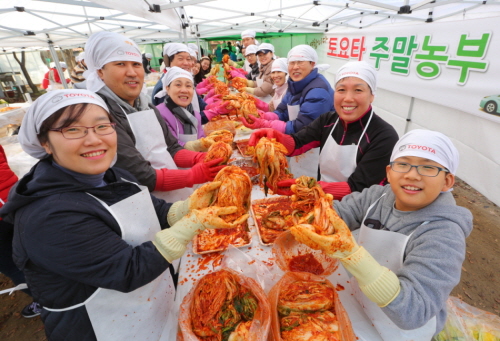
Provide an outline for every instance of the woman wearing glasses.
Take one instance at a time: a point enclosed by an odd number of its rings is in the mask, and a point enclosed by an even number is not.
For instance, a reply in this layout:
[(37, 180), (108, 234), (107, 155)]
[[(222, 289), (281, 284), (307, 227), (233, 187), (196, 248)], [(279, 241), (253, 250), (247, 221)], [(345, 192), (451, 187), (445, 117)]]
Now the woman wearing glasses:
[[(26, 152), (40, 160), (12, 189), (7, 203), (0, 212), (3, 218), (14, 225), (13, 257), (16, 264), (23, 271), (34, 298), (43, 306), (42, 316), (48, 340), (110, 340), (145, 339), (145, 333), (155, 340), (160, 338), (169, 318), (177, 319), (171, 313), (175, 288), (168, 267), (172, 261), (182, 256), (188, 242), (198, 233), (206, 228), (229, 227), (218, 216), (236, 211), (233, 207), (221, 210), (207, 208), (212, 192), (220, 183), (207, 184), (196, 191), (196, 198), (170, 204), (151, 195), (146, 187), (138, 185), (136, 179), (128, 172), (118, 168), (110, 168), (116, 159), (117, 139), (114, 123), (103, 100), (96, 94), (86, 90), (61, 90), (47, 93), (36, 100), (25, 115), (19, 136), (20, 144)], [(197, 218), (203, 214), (203, 224)]]
[[(319, 182), (325, 192), (333, 194), (336, 200), (340, 200), (349, 193), (360, 191), (375, 184), (384, 184), (386, 176), (385, 168), (389, 161), (392, 149), (398, 139), (395, 129), (381, 118), (374, 113), (371, 105), (376, 89), (376, 70), (366, 62), (349, 62), (339, 69), (336, 77), (334, 103), (335, 111), (325, 113), (317, 119), (294, 134), (286, 135), (276, 130), (263, 129), (254, 133), (249, 142), (250, 146), (254, 144), (263, 136), (274, 137), (286, 146), (289, 152), (289, 156), (299, 155), (315, 147), (320, 147), (319, 161), (313, 164), (317, 173), (319, 163)], [(279, 182), (279, 194), (290, 195), (289, 187), (296, 181), (292, 179)], [(295, 173), (292, 167), (292, 173), (296, 176), (302, 175)], [(298, 158), (299, 163), (306, 162)]]

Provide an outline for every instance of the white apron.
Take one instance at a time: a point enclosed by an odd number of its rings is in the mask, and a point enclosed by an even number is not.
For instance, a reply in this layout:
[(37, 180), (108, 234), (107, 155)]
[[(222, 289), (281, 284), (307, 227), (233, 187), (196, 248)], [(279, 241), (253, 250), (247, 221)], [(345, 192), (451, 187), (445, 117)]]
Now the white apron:
[[(184, 143), (188, 142), (189, 141), (193, 141), (197, 140), (197, 132), (194, 134), (181, 134), (179, 130), (179, 121), (175, 119), (176, 125), (176, 133), (177, 131), (178, 140)], [(182, 108), (186, 113), (187, 116), (193, 124), (193, 125), (197, 131), (198, 123), (198, 122), (195, 116), (188, 112), (186, 109)]]
[[(316, 179), (318, 174), (319, 154), (319, 148), (314, 148), (300, 155), (288, 158), (290, 169), (295, 179), (296, 178), (302, 175), (312, 177)], [(300, 105), (287, 105), (289, 120), (290, 121), (296, 120), (300, 111)]]
[[(384, 194), (369, 207), (361, 225), (358, 237), (358, 244), (366, 249), (381, 265), (385, 266), (394, 272), (400, 269), (403, 265), (404, 253), (410, 236), (386, 230), (378, 230), (367, 227), (364, 222), (371, 209), (385, 194)], [(354, 278), (351, 278), (350, 282), (353, 288), (354, 295), (377, 330), (384, 340), (413, 341), (430, 341), (436, 331), (436, 317), (434, 317), (423, 326), (413, 330), (403, 330), (396, 326), (387, 316), (378, 305), (370, 300), (363, 294)]]
[(356, 158), (359, 144), (368, 127), (373, 116), (373, 109), (370, 114), (370, 117), (358, 141), (358, 145), (338, 145), (336, 141), (333, 139), (332, 134), (339, 121), (338, 118), (330, 132), (326, 142), (322, 149), (319, 159), (320, 174), (321, 176), (320, 180), (327, 182), (346, 182), (349, 177), (355, 170), (357, 166)]
[[(136, 140), (136, 148), (147, 161), (149, 161), (154, 169), (160, 169), (164, 168), (171, 169), (178, 169), (172, 157), (168, 151), (163, 132), (153, 109), (128, 114), (124, 111)], [(171, 191), (154, 191), (153, 194), (157, 197), (171, 203), (181, 200), (185, 200), (193, 191), (190, 187)]]
[(195, 112), (201, 112), (200, 109), (198, 98), (196, 91), (194, 91), (191, 103)]
[[(272, 100), (272, 96), (270, 95), (268, 95), (264, 97), (256, 97), (265, 102), (268, 103)], [(255, 82), (256, 82), (257, 86), (257, 87), (261, 87), (263, 84), (264, 80), (261, 78), (257, 78)]]
[[(175, 316), (174, 303), (175, 289), (170, 272), (167, 268), (163, 273), (151, 282), (129, 293), (124, 293), (114, 290), (100, 288), (84, 302), (67, 308), (57, 309), (43, 308), (52, 311), (56, 312), (72, 310), (84, 305), (87, 311), (95, 333), (98, 340), (113, 341), (118, 341), (135, 339), (140, 340), (159, 340), (166, 324), (172, 325), (171, 333), (175, 333)], [(147, 187), (138, 185), (141, 191), (117, 203), (110, 206), (90, 194), (110, 212), (120, 226), (122, 238), (133, 247), (154, 239), (155, 234), (161, 230), (157, 215), (151, 200)]]

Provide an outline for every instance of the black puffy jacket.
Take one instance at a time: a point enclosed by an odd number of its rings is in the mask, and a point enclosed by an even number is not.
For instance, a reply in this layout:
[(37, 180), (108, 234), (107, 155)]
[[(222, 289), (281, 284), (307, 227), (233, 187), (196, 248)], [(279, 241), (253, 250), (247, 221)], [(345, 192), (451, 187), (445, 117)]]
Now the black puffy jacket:
[[(100, 287), (127, 293), (150, 282), (166, 270), (169, 264), (150, 241), (133, 248), (122, 239), (120, 227), (109, 211), (86, 192), (111, 205), (139, 192), (138, 187), (124, 180), (137, 181), (130, 173), (118, 168), (112, 168), (107, 171), (104, 178), (108, 185), (96, 188), (77, 181), (72, 176), (53, 166), (50, 160), (45, 159), (39, 162), (15, 185), (10, 193), (8, 203), (1, 209), (0, 214), (5, 220), (14, 224), (13, 258), (17, 266), (24, 271), (27, 283), (36, 302), (51, 308), (64, 308), (83, 302)], [(48, 340), (96, 340), (85, 306), (65, 312), (50, 312), (44, 309), (42, 315)], [(166, 217), (171, 204), (152, 196), (153, 203), (162, 228), (169, 228)]]

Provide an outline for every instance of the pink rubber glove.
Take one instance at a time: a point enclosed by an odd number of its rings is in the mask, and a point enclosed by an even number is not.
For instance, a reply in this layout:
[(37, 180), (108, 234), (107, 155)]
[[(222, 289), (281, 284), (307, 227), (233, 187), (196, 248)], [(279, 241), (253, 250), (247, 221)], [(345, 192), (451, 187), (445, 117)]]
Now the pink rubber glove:
[(268, 120), (279, 120), (279, 116), (273, 112), (265, 112), (261, 117)]
[(234, 78), (240, 77), (241, 78), (245, 78), (245, 75), (238, 71), (240, 70), (237, 69), (232, 69), (230, 72), (231, 77)]
[(218, 172), (227, 165), (223, 165), (219, 166), (217, 165), (223, 161), (222, 157), (208, 162), (198, 163), (193, 166), (190, 170), (191, 171), (188, 177), (188, 182), (193, 184), (199, 184), (204, 183), (208, 181), (213, 181)]
[(207, 85), (211, 84), (209, 83), (209, 79), (207, 78), (203, 79), (196, 87), (198, 88), (199, 87), (207, 87)]
[(260, 139), (260, 138), (265, 137), (269, 139), (274, 138), (277, 140), (275, 141), (282, 143), (290, 155), (294, 151), (295, 147), (295, 140), (291, 136), (278, 131), (273, 129), (259, 129), (261, 130), (254, 131), (250, 137), (248, 145), (251, 146), (255, 146)]
[(268, 112), (269, 110), (269, 104), (255, 97), (254, 96), (254, 101), (255, 103), (257, 108), (263, 111)]
[(254, 115), (249, 115), (249, 116), (253, 121), (254, 119), (254, 123), (250, 123), (243, 117), (242, 116), (241, 120), (246, 127), (253, 129), (267, 128), (271, 128), (276, 130), (282, 133), (284, 133), (286, 128), (286, 123), (282, 121), (278, 120), (271, 121), (253, 116)]
[(207, 108), (208, 106), (208, 105), (212, 105), (221, 101), (222, 99), (222, 95), (215, 95), (205, 100), (206, 104), (207, 102)]
[(199, 87), (199, 86), (201, 83), (196, 86), (196, 93), (201, 96), (202, 95), (208, 92), (214, 87)]
[(206, 94), (205, 99), (205, 100), (209, 98), (210, 98), (215, 95), (215, 89), (213, 88)]
[(175, 154), (174, 159), (175, 164), (179, 167), (184, 168), (190, 168), (196, 164), (196, 163), (203, 162), (204, 159), (207, 153), (205, 152), (196, 152), (185, 149), (181, 149)]
[(227, 109), (225, 105), (225, 102), (221, 103), (217, 106), (212, 108), (213, 109), (204, 110), (204, 112), (208, 120), (210, 120), (215, 117), (221, 114), (227, 114), (231, 111)]
[(256, 117), (252, 115), (249, 115), (249, 119), (250, 117), (253, 121), (253, 123), (248, 122), (244, 117), (241, 117), (241, 120), (244, 125), (249, 128), (254, 129), (267, 128), (271, 128), (270, 123), (270, 121)]

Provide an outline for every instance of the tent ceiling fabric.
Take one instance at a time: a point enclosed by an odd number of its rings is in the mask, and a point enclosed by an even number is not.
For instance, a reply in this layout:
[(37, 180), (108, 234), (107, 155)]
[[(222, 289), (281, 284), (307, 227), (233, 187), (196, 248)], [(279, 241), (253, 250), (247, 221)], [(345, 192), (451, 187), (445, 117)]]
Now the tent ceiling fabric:
[[(48, 35), (55, 45), (63, 47), (82, 46), (90, 34), (102, 30), (112, 31), (125, 34), (140, 44), (159, 42), (177, 41), (239, 35), (243, 30), (251, 28), (260, 33), (314, 33), (333, 32), (348, 29), (359, 29), (377, 25), (426, 24), (437, 21), (456, 20), (500, 15), (500, 0), (360, 0), (356, 1), (344, 0), (252, 0), (248, 1), (234, 0), (41, 0), (1, 0), (0, 5), (0, 47), (7, 49), (29, 47), (47, 47)], [(15, 7), (24, 7), (24, 12), (19, 12)], [(155, 8), (161, 12), (154, 12)]]

